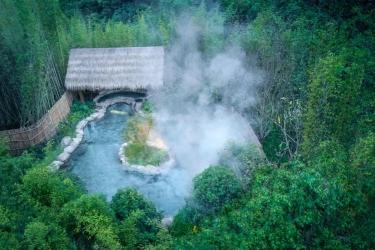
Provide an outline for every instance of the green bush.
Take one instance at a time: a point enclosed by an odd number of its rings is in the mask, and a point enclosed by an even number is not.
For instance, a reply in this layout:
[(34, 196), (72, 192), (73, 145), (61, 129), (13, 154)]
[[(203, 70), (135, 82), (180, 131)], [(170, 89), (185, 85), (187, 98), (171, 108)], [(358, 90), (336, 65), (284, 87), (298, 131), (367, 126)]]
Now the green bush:
[(155, 243), (161, 230), (161, 215), (150, 201), (146, 200), (142, 195), (132, 188), (126, 188), (118, 191), (112, 199), (111, 205), (116, 217), (120, 221), (119, 232), (119, 236), (121, 243), (129, 249), (139, 248), (143, 248), (147, 245)]
[(22, 184), (20, 185), (20, 189), (22, 197), (31, 204), (36, 207), (43, 208), (52, 208), (58, 211), (66, 203), (79, 197), (82, 193), (81, 189), (69, 178), (64, 177), (62, 173), (58, 174), (52, 172), (46, 167), (34, 167), (25, 174), (22, 179)]
[(52, 223), (46, 224), (42, 222), (36, 221), (30, 223), (26, 226), (24, 235), (25, 237), (25, 243), (28, 249), (37, 249), (44, 250), (55, 249), (59, 249), (63, 250), (66, 249), (70, 249), (69, 243), (70, 243), (66, 233), (61, 227), (57, 225)]
[(241, 195), (242, 188), (240, 182), (231, 170), (226, 167), (222, 166), (212, 166), (205, 170), (199, 175), (194, 178), (194, 182), (193, 197), (198, 204), (205, 210), (210, 211), (216, 211), (224, 205), (237, 198)]
[(12, 214), (12, 211), (1, 205), (0, 206), (0, 243), (2, 247), (2, 249), (7, 250), (19, 249), (19, 242), (16, 236), (17, 235), (14, 231), (17, 227), (18, 225), (13, 222), (14, 214)]
[(4, 156), (0, 156), (0, 200), (0, 204), (5, 204), (9, 203), (14, 207), (14, 199), (20, 199), (18, 191), (17, 193), (18, 186), (27, 170), (31, 169), (34, 165), (36, 161), (30, 154), (24, 154), (18, 157)]
[(90, 249), (94, 248), (99, 249), (121, 249), (116, 232), (114, 220), (112, 213), (108, 204), (103, 197), (84, 195), (79, 198), (64, 205), (61, 212), (60, 219), (61, 223), (65, 228), (71, 237), (75, 238), (79, 245), (78, 249)]
[(307, 107), (304, 135), (304, 153), (308, 154), (310, 150), (319, 145), (320, 140), (335, 140), (344, 145), (350, 145), (355, 141), (356, 125), (359, 119), (357, 115), (359, 111), (358, 107), (361, 92), (360, 92), (364, 77), (364, 66), (362, 62), (353, 60), (353, 54), (359, 58), (360, 52), (353, 48), (343, 48), (339, 53), (335, 54), (331, 53), (318, 61), (310, 73), (309, 96)]
[(156, 209), (152, 203), (144, 198), (138, 191), (132, 188), (120, 189), (112, 198), (111, 206), (116, 215), (117, 219), (122, 220), (126, 219), (131, 213), (137, 210), (141, 210), (145, 212), (145, 216), (149, 218), (161, 218), (161, 216), (156, 210)]
[(266, 159), (264, 155), (256, 145), (250, 144), (246, 144), (244, 145), (232, 143), (227, 146), (225, 151), (220, 155), (219, 165), (227, 166), (231, 166), (231, 168), (235, 170), (237, 175), (240, 179), (244, 186), (248, 186), (250, 180), (253, 172), (261, 165), (265, 163)]
[(170, 228), (170, 232), (174, 237), (178, 237), (186, 234), (194, 232), (195, 228), (199, 223), (200, 219), (202, 219), (202, 214), (200, 210), (190, 202), (189, 202), (181, 209), (180, 209), (173, 219), (173, 222)]
[(21, 249), (21, 245), (16, 236), (17, 235), (9, 232), (4, 231), (6, 232), (0, 232), (0, 243), (2, 247), (3, 250), (8, 250)]
[(91, 114), (94, 110), (94, 104), (91, 102), (82, 103), (77, 101), (74, 101), (71, 107), (70, 113), (67, 118), (66, 120), (59, 124), (59, 134), (62, 136), (73, 136), (75, 132), (75, 127), (78, 123), (80, 121)]

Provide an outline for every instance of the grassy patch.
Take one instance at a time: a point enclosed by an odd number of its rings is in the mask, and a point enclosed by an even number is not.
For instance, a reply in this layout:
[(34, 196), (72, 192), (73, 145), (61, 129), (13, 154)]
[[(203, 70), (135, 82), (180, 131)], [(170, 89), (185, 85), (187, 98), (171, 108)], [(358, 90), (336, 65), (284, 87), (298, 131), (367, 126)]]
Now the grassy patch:
[(131, 164), (142, 165), (152, 165), (157, 166), (168, 159), (168, 155), (166, 151), (153, 147), (150, 146), (146, 144), (132, 143), (131, 143), (124, 149), (124, 153), (127, 158), (129, 163)]
[(127, 127), (124, 134), (125, 138), (126, 141), (141, 144), (145, 144), (147, 140), (150, 131), (153, 126), (153, 122), (152, 117), (151, 115), (145, 115), (135, 114), (135, 115), (129, 118), (128, 122)]
[(168, 153), (164, 150), (154, 147), (147, 145), (147, 141), (149, 133), (153, 126), (153, 123), (151, 115), (147, 115), (143, 116), (136, 114), (128, 120), (128, 125), (125, 131), (125, 139), (128, 143), (128, 146), (124, 149), (124, 153), (127, 159), (130, 164), (141, 165), (152, 165), (157, 166), (168, 159)]

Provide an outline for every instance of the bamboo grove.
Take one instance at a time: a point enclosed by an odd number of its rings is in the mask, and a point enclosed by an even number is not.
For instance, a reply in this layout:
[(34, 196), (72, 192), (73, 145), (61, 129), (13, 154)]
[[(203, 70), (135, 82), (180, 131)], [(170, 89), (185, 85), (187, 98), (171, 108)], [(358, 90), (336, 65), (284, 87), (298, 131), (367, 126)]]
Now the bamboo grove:
[(9, 1), (5, 0), (0, 2), (0, 26), (1, 34), (0, 38), (1, 48), (1, 64), (0, 68), (1, 82), (0, 113), (3, 118), (0, 122), (0, 127), (5, 128), (22, 126), (26, 126), (35, 122), (59, 99), (63, 92), (63, 78), (67, 48), (66, 43), (62, 42), (64, 38), (63, 20), (61, 15), (58, 14), (58, 8), (56, 1), (52, 1), (47, 5), (41, 1)]
[(166, 41), (168, 34), (166, 24), (160, 24), (160, 32), (151, 32), (142, 15), (138, 16), (134, 22), (127, 24), (120, 22), (110, 21), (105, 23), (92, 21), (77, 15), (68, 18), (61, 10), (58, 0), (0, 0), (0, 118), (0, 130), (27, 126), (32, 124), (42, 117), (55, 102), (60, 98), (64, 91), (64, 79), (66, 71), (69, 48), (84, 47), (116, 47), (155, 44), (162, 44)]

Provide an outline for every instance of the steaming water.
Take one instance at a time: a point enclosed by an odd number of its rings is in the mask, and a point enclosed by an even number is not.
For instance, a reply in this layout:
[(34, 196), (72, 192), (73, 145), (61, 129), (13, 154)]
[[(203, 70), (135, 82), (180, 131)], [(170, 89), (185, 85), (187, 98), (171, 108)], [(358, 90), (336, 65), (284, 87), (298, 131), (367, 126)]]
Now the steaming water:
[[(107, 109), (107, 111), (103, 119), (97, 122), (92, 122), (85, 128), (83, 141), (79, 147), (74, 153), (69, 163), (72, 172), (78, 176), (84, 184), (89, 193), (93, 193), (104, 194), (109, 201), (118, 189), (126, 187), (134, 187), (155, 204), (156, 208), (166, 216), (174, 215), (184, 204), (184, 198), (187, 194), (188, 186), (184, 177), (187, 173), (183, 169), (176, 167), (170, 171), (167, 175), (158, 177), (152, 176), (145, 176), (134, 173), (126, 172), (120, 162), (118, 154), (119, 149), (123, 141), (123, 132), (130, 114), (130, 109), (128, 105), (124, 104), (115, 104)], [(126, 115), (111, 114), (110, 110), (118, 110), (125, 111)]]

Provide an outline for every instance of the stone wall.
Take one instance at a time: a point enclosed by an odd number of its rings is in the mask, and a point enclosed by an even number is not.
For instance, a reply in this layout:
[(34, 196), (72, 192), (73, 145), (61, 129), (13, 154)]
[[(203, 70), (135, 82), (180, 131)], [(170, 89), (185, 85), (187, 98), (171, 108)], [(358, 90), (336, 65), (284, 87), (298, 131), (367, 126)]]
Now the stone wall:
[(38, 122), (30, 126), (21, 128), (8, 130), (0, 131), (0, 137), (5, 138), (9, 145), (11, 153), (15, 155), (19, 154), (25, 149), (31, 146), (36, 145), (49, 139), (56, 134), (58, 124), (67, 117), (70, 111), (70, 107), (73, 99), (72, 94), (67, 91), (51, 108)]

